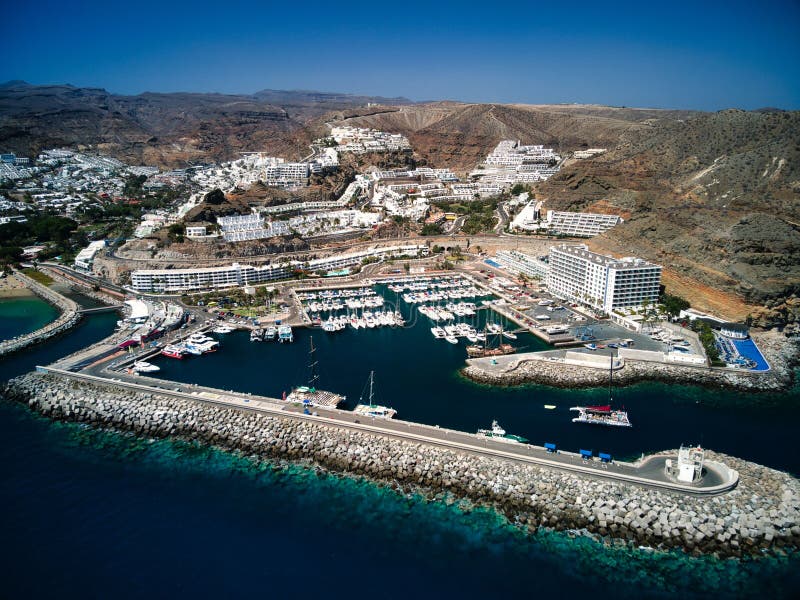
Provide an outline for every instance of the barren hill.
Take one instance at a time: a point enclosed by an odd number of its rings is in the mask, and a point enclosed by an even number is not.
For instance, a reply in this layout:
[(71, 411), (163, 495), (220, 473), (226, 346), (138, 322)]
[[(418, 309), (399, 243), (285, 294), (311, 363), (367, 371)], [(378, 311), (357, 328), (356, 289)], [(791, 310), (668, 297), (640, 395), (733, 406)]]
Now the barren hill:
[[(624, 254), (636, 254), (656, 260), (670, 269), (674, 287), (691, 296), (700, 288), (679, 281), (687, 276), (713, 289), (730, 291), (749, 304), (767, 304), (779, 311), (790, 311), (782, 302), (800, 290), (800, 112), (749, 112), (730, 110), (697, 116), (691, 119), (662, 122), (655, 127), (630, 133), (612, 152), (592, 160), (576, 162), (541, 186), (539, 192), (550, 208), (591, 209), (601, 205), (603, 210), (625, 213), (629, 220), (592, 242), (596, 248)], [(754, 308), (730, 304), (727, 308), (741, 317)], [(708, 306), (725, 311), (725, 306)]]
[(469, 104), (442, 102), (406, 106), (369, 115), (348, 117), (336, 114), (332, 119), (339, 123), (403, 133), (409, 138), (415, 151), (429, 163), (441, 167), (449, 167), (460, 172), (470, 171), (501, 139), (520, 139), (524, 143), (545, 145), (563, 151), (591, 147), (614, 147), (631, 132), (650, 129), (653, 122), (687, 117), (694, 114), (688, 111), (667, 111), (605, 107), (586, 105), (525, 105)]
[[(254, 95), (179, 93), (162, 94), (146, 93), (135, 96), (116, 95), (98, 88), (79, 88), (67, 85), (39, 86), (16, 81), (0, 85), (0, 147), (29, 157), (44, 148), (63, 146), (89, 146), (132, 163), (143, 163), (174, 167), (200, 162), (231, 160), (239, 151), (261, 150), (292, 158), (307, 153), (311, 135), (304, 127), (304, 123), (323, 112), (356, 107), (387, 99), (312, 92), (292, 92), (264, 91)], [(285, 107), (275, 103), (284, 101)]]

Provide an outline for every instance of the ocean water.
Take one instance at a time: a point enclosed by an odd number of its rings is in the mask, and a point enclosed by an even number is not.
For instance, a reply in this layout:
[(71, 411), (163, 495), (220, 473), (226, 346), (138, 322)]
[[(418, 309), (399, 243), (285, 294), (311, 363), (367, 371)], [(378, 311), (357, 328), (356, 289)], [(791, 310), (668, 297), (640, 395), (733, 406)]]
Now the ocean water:
[[(2, 533), (3, 597), (122, 598), (148, 596), (351, 598), (366, 595), (382, 598), (466, 598), (546, 596), (551, 598), (716, 597), (793, 597), (800, 589), (797, 560), (731, 561), (608, 547), (590, 539), (549, 532), (526, 534), (492, 511), (449, 501), (430, 502), (357, 479), (330, 475), (309, 466), (258, 463), (248, 458), (177, 440), (152, 440), (44, 419), (21, 405), (0, 401), (0, 529)], [(108, 335), (117, 317), (113, 314), (90, 315), (71, 334), (0, 361), (0, 379), (7, 379)], [(252, 380), (269, 389), (280, 387), (263, 365), (287, 360), (289, 351), (302, 356), (303, 335), (294, 346), (274, 346), (274, 357), (265, 343)], [(233, 355), (236, 336), (227, 337), (224, 351), (196, 360), (198, 366)], [(446, 381), (501, 398), (507, 391), (494, 391), (464, 383), (451, 373)], [(720, 413), (737, 412), (740, 399), (728, 402), (723, 394), (716, 408)], [(383, 394), (400, 384), (379, 377)], [(674, 392), (702, 397), (704, 390), (673, 388)], [(458, 395), (438, 397), (457, 405)], [(424, 373), (415, 376), (417, 384), (425, 385)], [(370, 346), (363, 336), (356, 347)], [(347, 338), (329, 338), (331, 345)]]
[(55, 320), (58, 316), (58, 310), (37, 296), (26, 296), (28, 297), (6, 298), (0, 299), (0, 340), (5, 340), (34, 331)]
[[(366, 385), (370, 370), (375, 370), (375, 401), (398, 410), (396, 418), (472, 432), (489, 427), (494, 418), (510, 433), (520, 435), (539, 445), (550, 442), (565, 450), (592, 449), (622, 459), (693, 443), (794, 473), (800, 473), (800, 457), (794, 450), (797, 410), (800, 405), (800, 386), (781, 394), (752, 394), (652, 383), (613, 389), (614, 404), (625, 407), (634, 426), (630, 429), (603, 428), (571, 423), (570, 406), (607, 403), (608, 389), (564, 390), (537, 385), (505, 388), (474, 384), (459, 375), (466, 354), (463, 342), (456, 346), (432, 337), (428, 320), (421, 320), (407, 329), (348, 329), (331, 335), (320, 330), (295, 329), (295, 343), (251, 342), (244, 331), (216, 337), (222, 342), (219, 352), (177, 360), (162, 356), (152, 360), (162, 368), (155, 376), (166, 379), (254, 393), (279, 398), (293, 386), (307, 383), (310, 339), (314, 341), (319, 377), (318, 387), (347, 395), (343, 408), (353, 408), (362, 396), (367, 399)], [(544, 346), (537, 338), (522, 335), (516, 343), (533, 348)], [(556, 405), (554, 410), (545, 409), (543, 405)]]

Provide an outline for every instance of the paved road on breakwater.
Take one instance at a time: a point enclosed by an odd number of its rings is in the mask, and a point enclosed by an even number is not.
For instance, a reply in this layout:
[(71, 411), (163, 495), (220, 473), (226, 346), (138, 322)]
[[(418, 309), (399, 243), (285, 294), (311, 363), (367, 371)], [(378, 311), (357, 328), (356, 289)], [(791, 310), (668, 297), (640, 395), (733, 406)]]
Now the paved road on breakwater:
[(699, 485), (691, 486), (669, 481), (664, 474), (665, 455), (655, 455), (635, 464), (625, 463), (604, 464), (597, 461), (585, 461), (577, 454), (562, 452), (551, 454), (536, 446), (496, 441), (482, 436), (398, 420), (367, 419), (348, 411), (316, 408), (315, 414), (305, 415), (302, 408), (277, 399), (180, 383), (119, 372), (105, 372), (103, 376), (72, 372), (52, 367), (37, 367), (37, 370), (105, 386), (122, 387), (137, 391), (164, 395), (237, 410), (260, 412), (278, 417), (312, 422), (376, 434), (396, 439), (448, 448), (470, 454), (487, 456), (515, 462), (553, 468), (592, 477), (625, 482), (648, 488), (668, 490), (696, 496), (710, 496), (722, 494), (736, 487), (739, 475), (713, 463), (707, 463), (707, 475)]

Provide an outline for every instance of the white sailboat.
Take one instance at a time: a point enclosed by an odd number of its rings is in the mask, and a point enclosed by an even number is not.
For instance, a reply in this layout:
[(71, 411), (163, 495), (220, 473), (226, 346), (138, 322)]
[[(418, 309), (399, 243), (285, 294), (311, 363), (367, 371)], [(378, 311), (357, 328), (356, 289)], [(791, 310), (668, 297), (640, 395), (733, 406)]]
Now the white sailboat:
[(354, 408), (354, 413), (364, 416), (368, 416), (377, 418), (390, 419), (398, 412), (389, 407), (374, 404), (374, 371), (371, 371), (369, 381), (369, 391), (368, 404), (362, 403), (363, 399), (363, 394), (360, 399), (360, 403)]

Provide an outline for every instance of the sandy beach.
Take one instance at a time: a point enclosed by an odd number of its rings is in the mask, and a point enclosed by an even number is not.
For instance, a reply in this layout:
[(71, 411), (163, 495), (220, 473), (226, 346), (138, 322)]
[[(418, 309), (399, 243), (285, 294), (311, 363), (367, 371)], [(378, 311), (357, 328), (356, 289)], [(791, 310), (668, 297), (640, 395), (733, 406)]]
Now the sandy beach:
[(11, 298), (32, 296), (35, 294), (25, 286), (26, 285), (14, 277), (8, 275), (0, 279), (0, 299), (5, 298)]

